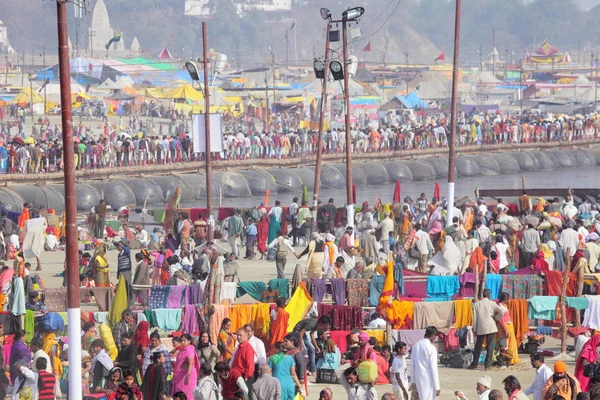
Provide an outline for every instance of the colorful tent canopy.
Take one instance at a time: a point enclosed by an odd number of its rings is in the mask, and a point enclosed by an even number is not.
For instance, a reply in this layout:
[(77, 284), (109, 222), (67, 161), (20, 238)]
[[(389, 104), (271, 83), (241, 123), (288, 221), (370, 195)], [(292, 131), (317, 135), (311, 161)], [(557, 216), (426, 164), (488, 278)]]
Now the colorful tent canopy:
[(43, 103), (44, 101), (43, 97), (36, 92), (31, 90), (30, 88), (24, 88), (12, 101), (13, 104), (24, 105), (30, 104), (31, 99), (33, 98), (33, 104)]
[(170, 91), (165, 94), (165, 98), (173, 99), (177, 99), (195, 102), (202, 101), (203, 97), (202, 93), (193, 88), (191, 85), (185, 84), (179, 88)]

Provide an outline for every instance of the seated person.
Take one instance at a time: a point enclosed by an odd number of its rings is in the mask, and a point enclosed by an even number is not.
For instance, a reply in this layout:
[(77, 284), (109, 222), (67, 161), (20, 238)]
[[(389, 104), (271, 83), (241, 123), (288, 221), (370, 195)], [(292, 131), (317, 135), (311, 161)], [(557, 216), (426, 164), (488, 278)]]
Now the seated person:
[(30, 291), (29, 294), (29, 299), (27, 303), (26, 304), (26, 309), (36, 312), (46, 313), (47, 311), (45, 305), (38, 300), (39, 295), (37, 291)]

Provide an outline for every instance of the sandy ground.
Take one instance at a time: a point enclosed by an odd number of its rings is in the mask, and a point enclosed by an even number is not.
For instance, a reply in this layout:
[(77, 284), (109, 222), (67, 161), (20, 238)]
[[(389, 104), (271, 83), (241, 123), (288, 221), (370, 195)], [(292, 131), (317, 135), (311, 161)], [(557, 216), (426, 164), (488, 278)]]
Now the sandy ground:
[[(474, 371), (453, 369), (444, 367), (439, 368), (441, 384), (441, 392), (440, 399), (454, 399), (454, 390), (462, 390), (470, 400), (478, 399), (475, 389), (475, 385), (478, 378), (483, 375), (490, 375), (493, 380), (493, 388), (503, 390), (502, 380), (508, 375), (512, 374), (517, 376), (524, 389), (532, 383), (535, 374), (529, 363), (529, 358), (525, 354), (521, 359), (521, 365), (504, 370), (497, 369), (485, 372), (481, 370)], [(240, 280), (259, 280), (266, 281), (276, 277), (276, 271), (274, 263), (255, 260), (251, 261), (245, 260), (240, 260)], [(42, 261), (43, 270), (40, 275), (48, 287), (58, 287), (62, 285), (62, 277), (54, 276), (63, 270), (64, 260), (64, 252), (45, 252)], [(117, 256), (116, 251), (110, 251), (109, 256), (109, 263), (111, 267), (111, 279), (116, 282), (116, 270)], [(328, 385), (312, 384), (309, 387), (309, 399), (317, 399), (319, 391)], [(343, 389), (340, 385), (329, 385), (333, 391), (336, 399), (342, 399), (347, 398)], [(305, 263), (302, 261), (289, 258), (286, 268), (286, 275), (291, 279), (296, 262)], [(556, 351), (560, 345), (558, 341), (550, 338), (546, 340), (546, 347)], [(378, 395), (393, 391), (390, 385), (377, 386)], [(574, 359), (570, 355), (563, 358), (569, 366), (571, 372), (574, 368)], [(238, 301), (242, 302), (252, 302), (251, 298), (246, 295)], [(552, 366), (553, 362), (548, 359), (548, 365)], [(224, 247), (229, 250), (229, 246), (225, 242)], [(568, 344), (573, 344), (571, 339)], [(91, 307), (86, 305), (85, 309)]]

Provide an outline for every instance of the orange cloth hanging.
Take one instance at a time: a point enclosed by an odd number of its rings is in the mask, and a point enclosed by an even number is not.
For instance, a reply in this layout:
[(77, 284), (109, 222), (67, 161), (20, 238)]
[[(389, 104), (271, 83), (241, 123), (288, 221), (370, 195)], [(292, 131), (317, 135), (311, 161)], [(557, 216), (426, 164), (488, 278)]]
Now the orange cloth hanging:
[(412, 327), (412, 323), (414, 312), (414, 303), (409, 301), (403, 301), (395, 300), (393, 295), (394, 289), (394, 266), (391, 262), (387, 264), (387, 271), (382, 292), (379, 299), (377, 310), (382, 317), (391, 324), (393, 329), (409, 329)]
[(230, 309), (231, 329), (232, 332), (236, 332), (246, 324), (252, 322), (253, 310), (253, 304), (235, 304), (231, 310)]
[(456, 317), (455, 328), (458, 329), (468, 326), (473, 326), (473, 305), (472, 300), (455, 300), (455, 315)]
[(509, 312), (512, 322), (514, 326), (515, 335), (517, 343), (521, 343), (525, 339), (525, 334), (529, 332), (528, 304), (528, 299), (513, 299), (507, 301), (507, 308)]

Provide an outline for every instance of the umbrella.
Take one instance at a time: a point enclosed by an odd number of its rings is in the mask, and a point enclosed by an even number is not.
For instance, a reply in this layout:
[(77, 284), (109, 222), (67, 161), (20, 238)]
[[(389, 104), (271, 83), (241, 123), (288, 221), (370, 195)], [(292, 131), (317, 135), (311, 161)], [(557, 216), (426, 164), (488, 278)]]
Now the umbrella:
[(434, 187), (434, 191), (433, 196), (434, 197), (439, 200), (440, 198), (440, 188), (439, 183), (436, 182)]
[(401, 184), (400, 180), (397, 180), (395, 186), (395, 188), (393, 194), (393, 202), (394, 204), (402, 202), (401, 201)]

